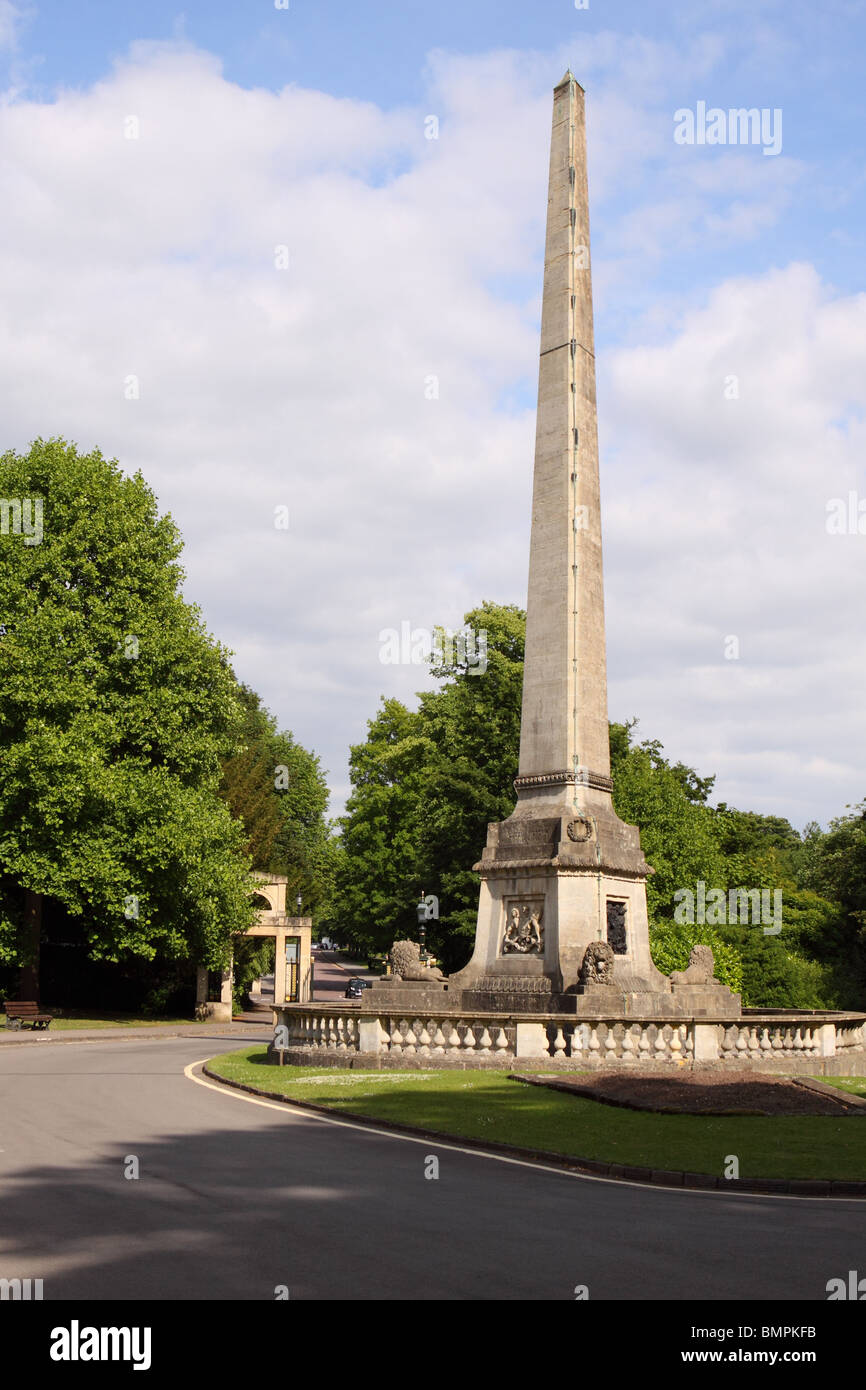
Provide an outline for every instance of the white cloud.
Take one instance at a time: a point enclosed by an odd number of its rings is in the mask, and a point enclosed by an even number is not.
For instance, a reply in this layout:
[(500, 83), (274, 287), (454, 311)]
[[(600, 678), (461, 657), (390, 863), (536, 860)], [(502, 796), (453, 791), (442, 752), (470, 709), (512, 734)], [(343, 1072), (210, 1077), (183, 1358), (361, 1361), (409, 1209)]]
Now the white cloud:
[[(866, 658), (857, 634), (862, 625), (862, 583), (866, 535), (829, 535), (826, 526), (828, 500), (855, 490), (866, 500), (866, 382), (859, 367), (866, 355), (866, 296), (836, 297), (809, 265), (719, 285), (705, 306), (689, 314), (667, 344), (617, 351), (609, 364), (602, 436), (610, 447), (605, 483), (608, 589), (615, 671), (611, 695), (620, 717), (639, 712), (643, 727), (707, 771), (720, 772), (717, 793), (729, 802), (789, 815), (797, 824), (817, 815), (825, 818), (866, 795), (862, 722)], [(739, 637), (740, 659), (725, 659), (725, 637)], [(740, 398), (725, 398), (724, 383), (736, 375)]]
[[(188, 587), (214, 632), (237, 651), (236, 668), (302, 741), (322, 752), (337, 796), (346, 790), (345, 756), (384, 692), (405, 697), (426, 682), (423, 669), (382, 666), (377, 635), (383, 627), (453, 625), (482, 597), (524, 602), (526, 581), (534, 388), (551, 85), (568, 63), (566, 55), (430, 56), (427, 89), (417, 109), (390, 110), (305, 89), (247, 90), (225, 80), (216, 59), (186, 44), (138, 44), (103, 82), (40, 103), (18, 99), (0, 108), (3, 287), (0, 362), (7, 395), (5, 446), (56, 433), (140, 467), (184, 531)], [(672, 753), (729, 777), (743, 804), (792, 811), (800, 793), (810, 815), (838, 810), (840, 788), (745, 756), (783, 745), (782, 759), (805, 756), (857, 767), (855, 708), (860, 656), (836, 651), (856, 584), (857, 540), (823, 535), (823, 500), (855, 475), (862, 428), (847, 412), (862, 397), (852, 354), (861, 349), (862, 307), (833, 297), (807, 266), (721, 285), (707, 307), (682, 319), (662, 300), (642, 345), (601, 360), (613, 714), (641, 713), (645, 731), (665, 737)], [(683, 49), (604, 36), (580, 46), (589, 96), (594, 231), (614, 254), (596, 269), (597, 299), (611, 322), (622, 316), (647, 276), (644, 255), (675, 256), (672, 236), (695, 244), (715, 217), (718, 239), (736, 242), (780, 215), (797, 171), (783, 158), (759, 164), (683, 162), (672, 140), (665, 72), (701, 77), (719, 56), (712, 39)], [(716, 671), (720, 633), (743, 631), (740, 668)], [(740, 401), (722, 401), (720, 377), (740, 374)], [(835, 730), (826, 745), (817, 724), (829, 701)], [(782, 688), (749, 684), (748, 674), (770, 670)], [(424, 139), (426, 114), (440, 115), (440, 140)], [(289, 532), (273, 529), (274, 507), (289, 506)], [(137, 376), (141, 399), (124, 400), (124, 379)], [(289, 246), (290, 269), (275, 269), (275, 247)], [(625, 206), (617, 195), (633, 176), (640, 184)], [(439, 399), (424, 398), (428, 377), (439, 378)]]
[(0, 0), (0, 50), (14, 49), (17, 45), (20, 28), (29, 16), (31, 12), (28, 7), (17, 5), (10, 0)]

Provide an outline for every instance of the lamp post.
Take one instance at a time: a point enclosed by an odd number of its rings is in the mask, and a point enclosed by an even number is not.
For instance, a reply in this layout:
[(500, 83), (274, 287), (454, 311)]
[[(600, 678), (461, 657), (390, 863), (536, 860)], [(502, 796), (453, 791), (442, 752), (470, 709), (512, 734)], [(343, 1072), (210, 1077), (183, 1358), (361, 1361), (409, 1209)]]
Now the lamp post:
[(419, 931), (421, 960), (426, 961), (426, 924), (428, 917), (428, 910), (424, 894), (422, 890), (421, 899), (417, 905), (416, 910)]
[(301, 892), (299, 890), (296, 901), (298, 911), (297, 915), (300, 917), (302, 914), (302, 907), (303, 903), (302, 896)]

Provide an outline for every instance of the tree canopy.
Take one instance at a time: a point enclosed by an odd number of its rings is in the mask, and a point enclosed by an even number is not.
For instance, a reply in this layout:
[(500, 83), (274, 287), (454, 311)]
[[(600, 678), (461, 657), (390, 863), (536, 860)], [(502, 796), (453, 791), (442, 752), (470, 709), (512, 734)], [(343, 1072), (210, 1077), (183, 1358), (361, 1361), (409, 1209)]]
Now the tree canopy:
[(299, 893), (306, 913), (317, 909), (327, 896), (333, 848), (326, 819), (329, 791), (318, 757), (300, 745), (289, 732), (279, 731), (274, 717), (264, 708), (257, 693), (242, 684), (237, 692), (244, 711), (240, 748), (223, 762), (220, 794), (246, 828), (246, 848), (256, 868), (289, 877), (287, 895), (290, 912)]
[(231, 936), (252, 921), (244, 831), (218, 794), (223, 760), (235, 753), (242, 735), (243, 711), (226, 651), (207, 633), (198, 610), (182, 597), (181, 539), (171, 517), (159, 515), (155, 497), (140, 474), (125, 476), (118, 463), (59, 440), (36, 441), (27, 454), (8, 452), (0, 458), (0, 492), (5, 499), (40, 499), (43, 535), (36, 544), (10, 527), (0, 538), (0, 745), (0, 959), (23, 961), (34, 950), (25, 923), (27, 905), (47, 894), (86, 922), (88, 949), (96, 959), (184, 955), (214, 967), (226, 961)]

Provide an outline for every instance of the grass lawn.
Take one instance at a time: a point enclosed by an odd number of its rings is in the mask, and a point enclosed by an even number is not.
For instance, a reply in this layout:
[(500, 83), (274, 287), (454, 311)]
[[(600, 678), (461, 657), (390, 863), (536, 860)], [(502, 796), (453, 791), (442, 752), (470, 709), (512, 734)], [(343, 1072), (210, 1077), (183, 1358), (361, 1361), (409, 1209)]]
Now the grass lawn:
[[(81, 1016), (75, 1011), (64, 1011), (63, 1017), (54, 1013), (48, 1032), (71, 1029), (98, 1029), (103, 1028), (187, 1025), (194, 1021), (188, 1018), (145, 1018), (131, 1014), (101, 1014), (97, 1017)], [(22, 1031), (28, 1033), (32, 1030), (26, 1023)], [(43, 1012), (52, 1013), (47, 1007)]]
[(650, 1114), (625, 1110), (508, 1080), (505, 1072), (437, 1071), (422, 1072), (360, 1071), (277, 1066), (267, 1062), (266, 1050), (256, 1046), (216, 1056), (208, 1064), (213, 1072), (233, 1080), (340, 1111), (411, 1125), (448, 1135), (506, 1143), (561, 1154), (647, 1167), (724, 1175), (726, 1155), (738, 1156), (740, 1178), (866, 1179), (866, 1117), (711, 1117)]
[(825, 1077), (818, 1079), (847, 1092), (866, 1098), (866, 1077)]

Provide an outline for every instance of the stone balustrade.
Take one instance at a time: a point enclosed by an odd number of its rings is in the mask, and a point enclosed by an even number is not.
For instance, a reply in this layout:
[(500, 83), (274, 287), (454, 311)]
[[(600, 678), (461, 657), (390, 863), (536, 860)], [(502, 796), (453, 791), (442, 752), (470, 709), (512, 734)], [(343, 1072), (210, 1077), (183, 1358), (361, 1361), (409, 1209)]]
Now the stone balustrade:
[(571, 1015), (447, 1014), (401, 1015), (309, 1004), (276, 1007), (275, 1049), (295, 1061), (323, 1060), (372, 1065), (422, 1065), (462, 1066), (507, 1066), (542, 1063), (582, 1070), (610, 1067), (667, 1069), (715, 1067), (866, 1075), (866, 1015), (823, 1013), (754, 1013), (737, 1020), (581, 1019)]

